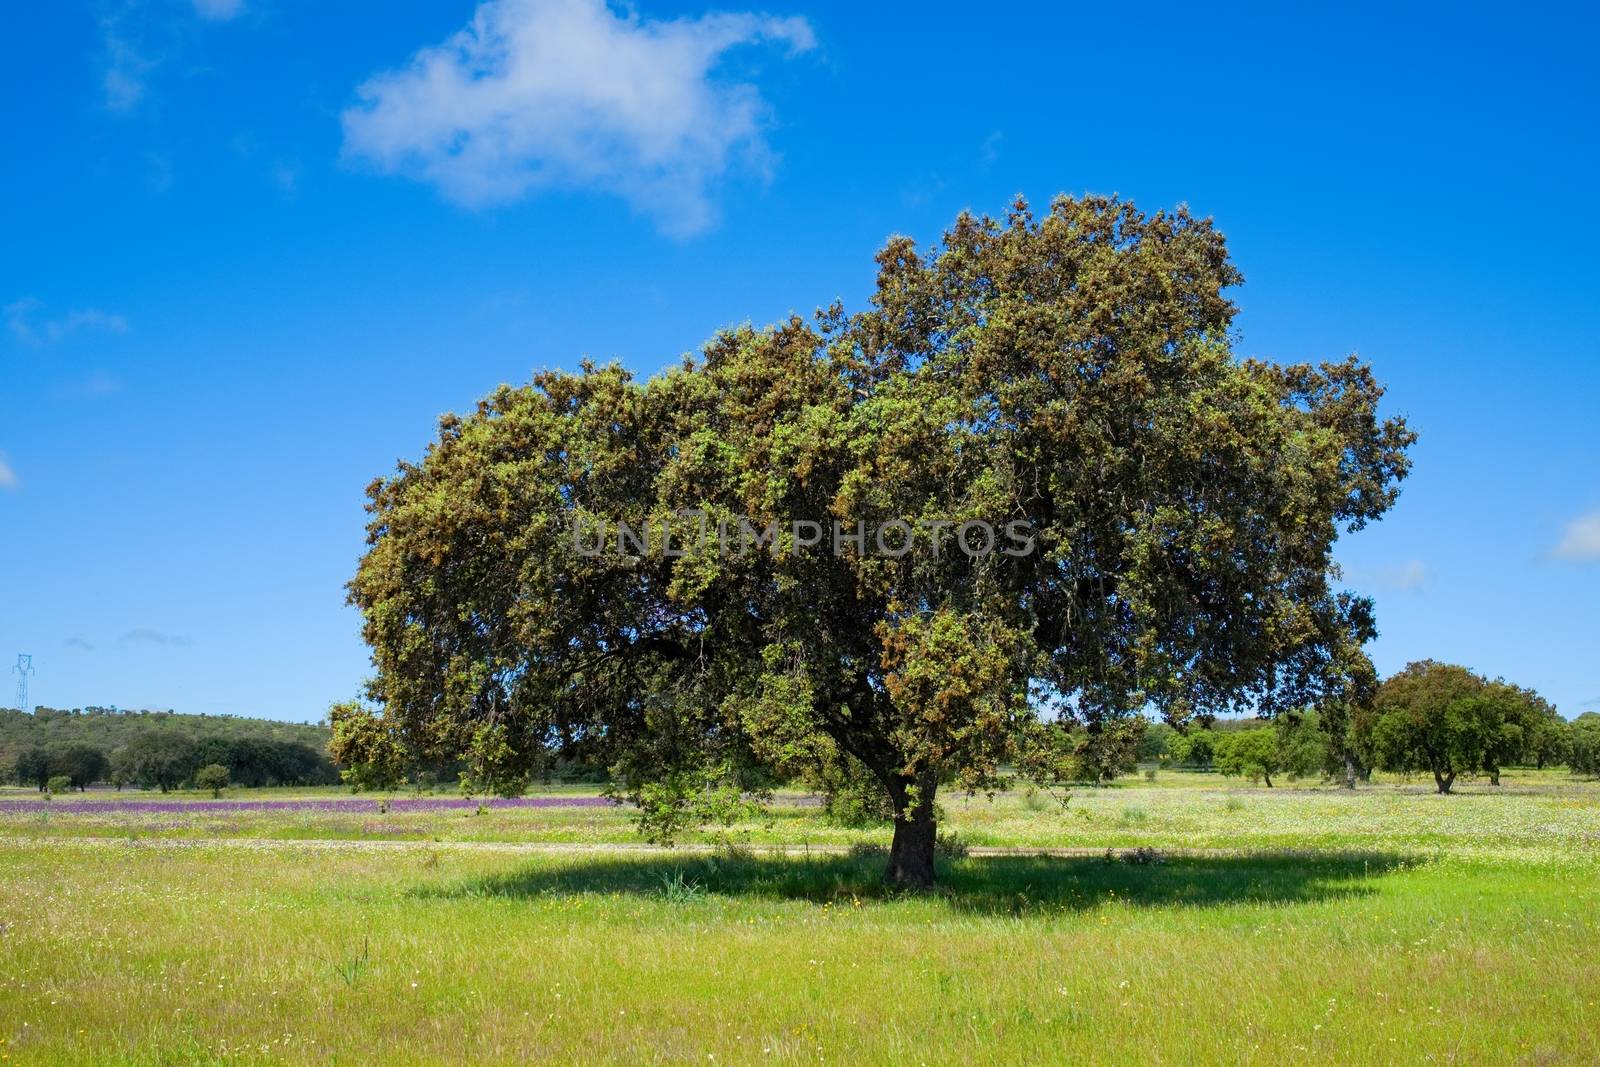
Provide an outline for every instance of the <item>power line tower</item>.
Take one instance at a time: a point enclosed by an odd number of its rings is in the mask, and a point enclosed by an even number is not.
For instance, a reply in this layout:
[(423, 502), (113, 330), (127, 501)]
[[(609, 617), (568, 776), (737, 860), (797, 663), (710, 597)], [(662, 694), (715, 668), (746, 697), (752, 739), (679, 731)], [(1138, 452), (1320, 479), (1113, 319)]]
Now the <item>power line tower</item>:
[(17, 708), (24, 712), (28, 712), (28, 680), (30, 675), (35, 673), (32, 663), (32, 654), (18, 653), (16, 663), (12, 669), (17, 676), (16, 693)]

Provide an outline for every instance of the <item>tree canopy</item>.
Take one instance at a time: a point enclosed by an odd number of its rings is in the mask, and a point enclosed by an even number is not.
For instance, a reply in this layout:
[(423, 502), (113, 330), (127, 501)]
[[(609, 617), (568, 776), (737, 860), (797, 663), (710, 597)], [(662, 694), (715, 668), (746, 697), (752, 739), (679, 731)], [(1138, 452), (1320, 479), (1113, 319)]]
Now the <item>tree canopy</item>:
[(1394, 503), (1413, 433), (1377, 412), (1382, 390), (1369, 368), (1353, 359), (1314, 366), (1240, 359), (1230, 350), (1231, 288), (1241, 280), (1214, 225), (1183, 210), (1146, 215), (1117, 199), (1059, 197), (1041, 217), (1019, 200), (1003, 219), (965, 215), (929, 250), (899, 236), (883, 247), (869, 307), (720, 333), (696, 356), (644, 382), (615, 365), (539, 373), (527, 387), (500, 387), (467, 416), (446, 416), (425, 455), (370, 486), (369, 547), (350, 586), (377, 669), (369, 690), (384, 729), (415, 759), (466, 758), (481, 789), (515, 788), (552, 755), (583, 752), (612, 764), (622, 793), (644, 805), (646, 826), (668, 834), (708, 798), (742, 791), (741, 768), (855, 760), (881, 785), (897, 816), (888, 877), (911, 886), (931, 883), (937, 788), (990, 789), (1012, 763), (1039, 777), (1080, 774), (1086, 743), (1149, 708), (1173, 722), (1236, 709), (1263, 715), (1313, 702), (1338, 685), (1340, 658), (1374, 634), (1370, 602), (1335, 589), (1330, 555), (1336, 536), (1378, 518)]
[(1562, 754), (1574, 773), (1600, 777), (1600, 713), (1586, 712), (1569, 724)]
[(1253, 781), (1262, 780), (1268, 788), (1272, 787), (1271, 775), (1280, 773), (1283, 763), (1278, 734), (1272, 729), (1256, 728), (1232, 731), (1218, 736), (1214, 758), (1216, 769), (1225, 775), (1246, 777)]
[(1362, 722), (1380, 766), (1391, 771), (1432, 773), (1439, 794), (1449, 793), (1458, 775), (1486, 773), (1496, 785), (1503, 765), (1539, 755), (1548, 745), (1545, 734), (1564, 735), (1568, 729), (1554, 707), (1534, 692), (1499, 680), (1490, 681), (1462, 666), (1429, 660), (1415, 662), (1385, 681), (1377, 692), (1371, 717)]

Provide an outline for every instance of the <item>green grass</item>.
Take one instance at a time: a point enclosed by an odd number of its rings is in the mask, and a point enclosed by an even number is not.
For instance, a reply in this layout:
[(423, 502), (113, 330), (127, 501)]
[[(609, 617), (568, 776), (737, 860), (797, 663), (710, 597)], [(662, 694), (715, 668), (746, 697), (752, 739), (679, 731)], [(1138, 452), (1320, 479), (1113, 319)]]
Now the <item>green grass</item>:
[[(1600, 848), (1600, 785), (1556, 773), (1508, 772), (1503, 787), (1464, 782), (1455, 796), (1439, 797), (1422, 783), (1389, 782), (1351, 792), (1334, 787), (1251, 787), (1215, 774), (1164, 771), (1154, 783), (1132, 777), (1108, 788), (1078, 788), (1062, 803), (1015, 791), (992, 798), (947, 794), (939, 801), (947, 816), (943, 825), (972, 845), (998, 847), (1107, 848), (1406, 849), (1534, 858)], [(378, 812), (376, 798), (361, 812), (206, 812), (176, 815), (85, 814), (72, 812), (73, 797), (61, 798), (45, 813), (21, 813), (7, 807), (7, 798), (37, 797), (36, 793), (0, 795), (0, 837), (222, 838), (633, 844), (638, 841), (630, 809), (564, 808)], [(887, 844), (888, 829), (853, 829), (829, 825), (816, 808), (798, 806), (785, 796), (764, 817), (715, 832), (688, 836), (688, 842), (715, 843), (730, 839), (754, 846)], [(345, 795), (336, 790), (231, 790), (229, 798)], [(149, 799), (202, 799), (209, 794), (132, 794)], [(593, 794), (595, 789), (563, 788), (543, 792)]]
[[(521, 853), (474, 846), (473, 840), (630, 840), (624, 811), (454, 813), (418, 828), (444, 838), (371, 848), (347, 825), (332, 828), (346, 843), (270, 841), (282, 814), (212, 835), (217, 826), (141, 829), (117, 841), (75, 835), (61, 815), (40, 826), (0, 817), (0, 1055), (9, 1063), (734, 1062), (1583, 1063), (1600, 1061), (1600, 788), (1546, 774), (1440, 799), (1398, 784), (1358, 791), (1234, 788), (1213, 776), (1167, 776), (1079, 794), (1064, 808), (1032, 809), (1023, 795), (945, 804), (965, 835), (1002, 844), (1228, 849), (1214, 852), (1069, 857), (981, 856), (941, 864), (941, 890), (926, 897), (885, 893), (877, 855), (772, 854), (760, 846), (709, 853)], [(814, 812), (792, 809), (746, 833), (782, 843), (879, 837), (824, 827)]]

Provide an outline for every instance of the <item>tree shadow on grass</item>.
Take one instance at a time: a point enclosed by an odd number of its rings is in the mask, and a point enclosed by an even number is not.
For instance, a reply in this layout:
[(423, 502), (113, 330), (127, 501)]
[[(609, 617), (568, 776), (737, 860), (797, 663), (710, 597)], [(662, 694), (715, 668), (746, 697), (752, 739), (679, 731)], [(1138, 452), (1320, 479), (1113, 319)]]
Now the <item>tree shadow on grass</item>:
[[(1418, 862), (1399, 854), (1372, 852), (1327, 853), (1263, 852), (1237, 855), (1153, 857), (1148, 853), (1100, 857), (984, 856), (942, 862), (938, 868), (939, 885), (930, 898), (964, 912), (1004, 915), (1087, 910), (1112, 902), (1145, 907), (1211, 907), (1242, 904), (1292, 904), (1361, 896), (1374, 892), (1372, 880)], [(909, 894), (884, 885), (882, 856), (827, 855), (806, 857), (735, 854), (687, 854), (545, 860), (506, 872), (462, 882), (418, 887), (412, 892), (419, 897), (460, 899), (483, 898), (535, 899), (583, 894), (628, 894), (682, 904), (719, 898), (831, 903), (899, 899)]]

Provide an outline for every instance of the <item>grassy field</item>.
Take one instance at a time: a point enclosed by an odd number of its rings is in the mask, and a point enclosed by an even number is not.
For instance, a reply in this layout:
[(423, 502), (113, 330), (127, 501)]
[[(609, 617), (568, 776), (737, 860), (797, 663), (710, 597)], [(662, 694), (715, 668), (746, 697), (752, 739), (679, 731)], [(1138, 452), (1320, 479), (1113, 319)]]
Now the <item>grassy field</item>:
[[(1501, 790), (1468, 783), (1459, 797), (1431, 797), (1417, 784), (1385, 783), (1350, 794), (1327, 788), (1250, 789), (1207, 774), (1168, 774), (1075, 793), (1064, 808), (1047, 797), (946, 798), (947, 822), (972, 844), (1021, 850), (945, 861), (936, 895), (887, 897), (877, 884), (882, 858), (825, 849), (883, 841), (883, 832), (835, 829), (793, 802), (732, 834), (735, 847), (708, 852), (618, 851), (633, 839), (627, 811), (601, 807), (434, 810), (222, 810), (193, 797), (192, 812), (71, 811), (71, 799), (24, 811), (31, 794), (0, 795), (0, 1055), (5, 1063), (815, 1062), (1590, 1063), (1600, 1058), (1600, 786), (1555, 775), (1510, 775)], [(1037, 856), (1047, 846), (1096, 854)]]

